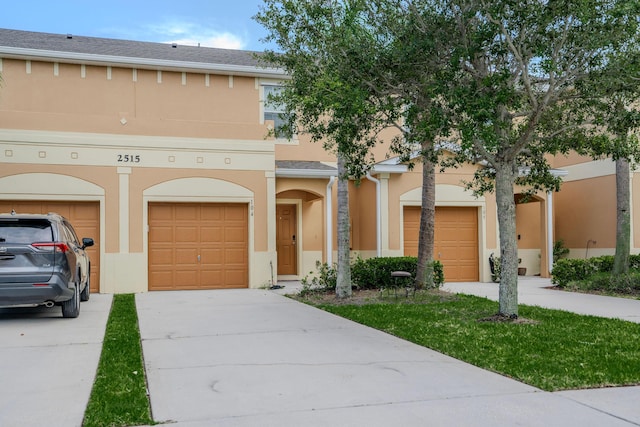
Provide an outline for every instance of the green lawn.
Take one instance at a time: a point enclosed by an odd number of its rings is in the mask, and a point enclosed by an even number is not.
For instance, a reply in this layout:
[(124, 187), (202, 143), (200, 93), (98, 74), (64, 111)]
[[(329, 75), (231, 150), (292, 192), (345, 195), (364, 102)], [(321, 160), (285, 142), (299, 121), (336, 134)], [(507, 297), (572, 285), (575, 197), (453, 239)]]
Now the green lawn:
[(448, 297), (421, 294), (419, 302), (401, 297), (355, 304), (316, 302), (312, 303), (327, 311), (386, 332), (486, 369), (497, 372), (548, 391), (640, 384), (640, 324), (521, 305), (519, 309), (521, 323), (482, 321), (497, 312), (497, 303), (483, 298), (464, 295)]
[(147, 391), (135, 299), (133, 294), (114, 295), (112, 306), (107, 325), (102, 352), (93, 388), (85, 414), (83, 427), (91, 427), (149, 425), (155, 424), (151, 416), (150, 406)]

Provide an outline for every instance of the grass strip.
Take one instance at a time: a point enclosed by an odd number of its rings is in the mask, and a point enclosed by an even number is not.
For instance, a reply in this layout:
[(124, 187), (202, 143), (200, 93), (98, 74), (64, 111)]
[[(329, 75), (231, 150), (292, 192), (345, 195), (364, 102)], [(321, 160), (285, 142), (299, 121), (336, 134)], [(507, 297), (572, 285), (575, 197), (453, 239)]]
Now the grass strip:
[(83, 427), (148, 425), (155, 424), (151, 416), (150, 403), (148, 399), (137, 314), (134, 294), (119, 294), (113, 296), (113, 301), (106, 329), (103, 347), (95, 381), (84, 417)]
[(640, 324), (619, 320), (573, 314), (568, 312), (521, 305), (519, 309), (520, 318), (529, 320), (521, 323), (482, 321), (496, 313), (496, 303), (487, 299), (468, 295), (458, 295), (452, 298), (437, 299), (421, 303), (405, 303), (407, 302), (354, 304), (336, 303), (313, 303), (319, 308), (446, 354), (485, 369), (499, 373), (547, 391), (629, 385), (640, 385)]

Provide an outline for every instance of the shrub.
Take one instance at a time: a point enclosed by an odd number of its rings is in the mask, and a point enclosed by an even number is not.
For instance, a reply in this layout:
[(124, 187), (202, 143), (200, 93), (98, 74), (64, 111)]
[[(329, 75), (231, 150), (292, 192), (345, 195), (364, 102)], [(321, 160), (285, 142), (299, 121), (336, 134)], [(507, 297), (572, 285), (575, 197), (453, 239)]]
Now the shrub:
[(614, 294), (637, 295), (640, 293), (640, 272), (636, 270), (632, 270), (628, 274), (616, 275), (612, 275), (607, 272), (599, 272), (592, 275), (586, 279), (581, 281), (571, 281), (564, 287), (573, 290), (591, 291)]
[(629, 260), (629, 268), (635, 270), (640, 270), (640, 254), (635, 254), (637, 255), (630, 255)]
[[(316, 261), (316, 273), (312, 276), (308, 275), (301, 279), (302, 288), (300, 295), (304, 296), (312, 292), (320, 291), (327, 292), (325, 291), (335, 290), (337, 281), (337, 271), (335, 265), (330, 266), (326, 263), (321, 263), (320, 261)], [(313, 275), (313, 272), (309, 273)]]
[(553, 247), (553, 259), (554, 263), (561, 259), (565, 257), (569, 254), (570, 250), (564, 246), (564, 242), (562, 239), (558, 239), (560, 240), (555, 241)]
[(501, 268), (500, 257), (497, 257), (492, 253), (489, 258), (490, 265), (491, 269), (491, 273), (492, 281), (496, 283), (500, 283), (501, 272)]
[(554, 265), (552, 273), (552, 282), (560, 287), (565, 287), (572, 281), (583, 281), (587, 279), (591, 276), (599, 272), (611, 272), (613, 268), (613, 263), (614, 257), (610, 255), (595, 257), (587, 259), (559, 259)]
[[(391, 287), (395, 285), (391, 276), (392, 271), (407, 271), (415, 278), (417, 263), (417, 257), (380, 257), (364, 259), (358, 257), (351, 264), (351, 276), (352, 286), (362, 289), (379, 289), (385, 287)], [(315, 291), (324, 292), (335, 290), (337, 278), (336, 264), (330, 265), (316, 261), (316, 272), (312, 272), (301, 280), (302, 287), (301, 296)], [(444, 282), (443, 265), (438, 261), (433, 261), (434, 279), (435, 288), (441, 286)]]
[[(390, 276), (393, 271), (407, 271), (415, 278), (417, 266), (417, 257), (374, 257), (376, 258), (363, 259), (359, 258), (352, 264), (351, 273), (352, 283), (359, 288), (366, 289), (378, 289), (384, 287), (393, 287), (395, 279)], [(444, 282), (444, 274), (442, 264), (438, 261), (433, 261), (434, 279), (435, 288), (441, 286)]]

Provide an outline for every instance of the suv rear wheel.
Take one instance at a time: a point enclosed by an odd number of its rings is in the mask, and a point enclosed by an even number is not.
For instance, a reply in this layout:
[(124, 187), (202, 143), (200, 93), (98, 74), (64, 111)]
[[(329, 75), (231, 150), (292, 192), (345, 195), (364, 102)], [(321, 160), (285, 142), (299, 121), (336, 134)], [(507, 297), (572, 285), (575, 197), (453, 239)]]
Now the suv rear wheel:
[(74, 289), (74, 293), (72, 298), (62, 303), (62, 313), (64, 318), (75, 318), (79, 316), (80, 308), (80, 295), (79, 284), (75, 284)]

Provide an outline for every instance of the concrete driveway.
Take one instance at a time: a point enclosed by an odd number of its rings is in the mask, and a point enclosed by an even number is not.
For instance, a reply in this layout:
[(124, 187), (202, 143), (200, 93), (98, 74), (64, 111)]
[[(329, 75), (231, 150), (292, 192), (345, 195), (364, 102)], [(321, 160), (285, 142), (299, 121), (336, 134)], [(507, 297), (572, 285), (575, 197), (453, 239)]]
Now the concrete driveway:
[(92, 294), (90, 300), (82, 303), (80, 316), (75, 319), (63, 319), (60, 307), (19, 309), (0, 309), (0, 426), (7, 427), (42, 426), (65, 427), (81, 425), (94, 380), (102, 346), (106, 324), (113, 295)]
[[(640, 413), (637, 409), (640, 387), (626, 388), (624, 394), (591, 395), (592, 403), (570, 394), (549, 393), (467, 364), (376, 330), (346, 320), (266, 290), (224, 290), (220, 291), (187, 291), (144, 293), (136, 296), (143, 348), (154, 420), (178, 426), (451, 426), (621, 426), (640, 425)], [(622, 401), (618, 406), (602, 407), (602, 401)]]

